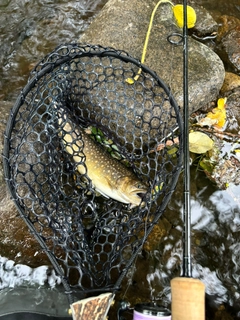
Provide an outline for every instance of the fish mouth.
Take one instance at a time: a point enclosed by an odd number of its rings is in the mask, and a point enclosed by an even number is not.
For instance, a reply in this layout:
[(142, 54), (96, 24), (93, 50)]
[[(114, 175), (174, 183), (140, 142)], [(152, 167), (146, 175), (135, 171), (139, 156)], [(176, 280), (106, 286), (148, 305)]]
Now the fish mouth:
[(137, 195), (139, 197), (143, 200), (146, 194), (146, 190), (145, 192), (138, 192)]
[(139, 197), (141, 200), (146, 196), (147, 192), (147, 187), (143, 186), (143, 187), (134, 188), (134, 190), (132, 190), (132, 193)]

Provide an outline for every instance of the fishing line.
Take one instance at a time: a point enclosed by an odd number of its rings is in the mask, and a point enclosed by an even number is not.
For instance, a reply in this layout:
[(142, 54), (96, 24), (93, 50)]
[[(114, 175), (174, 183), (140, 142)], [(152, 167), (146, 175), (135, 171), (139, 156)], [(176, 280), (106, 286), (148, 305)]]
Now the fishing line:
[[(171, 4), (172, 7), (173, 5), (173, 3), (171, 1), (167, 0), (160, 0), (156, 5), (153, 10), (151, 16), (148, 27), (142, 53), (141, 60), (142, 65), (145, 61), (148, 44), (150, 37), (151, 32), (154, 18), (156, 12), (158, 8), (161, 3), (167, 3)], [(135, 77), (126, 79), (126, 82), (130, 84), (132, 84), (139, 79), (140, 73), (141, 75), (142, 70), (140, 67)]]

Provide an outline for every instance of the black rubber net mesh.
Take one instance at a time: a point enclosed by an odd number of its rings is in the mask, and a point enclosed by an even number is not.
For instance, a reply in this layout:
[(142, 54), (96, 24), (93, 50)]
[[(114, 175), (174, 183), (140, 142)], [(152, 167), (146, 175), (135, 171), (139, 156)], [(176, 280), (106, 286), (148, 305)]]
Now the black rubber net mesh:
[[(5, 176), (11, 193), (22, 217), (45, 251), (57, 272), (62, 278), (66, 291), (80, 291), (86, 293), (94, 291), (118, 290), (123, 278), (136, 257), (144, 241), (162, 214), (174, 190), (182, 166), (182, 122), (178, 107), (168, 88), (155, 73), (124, 52), (98, 46), (74, 44), (65, 44), (60, 46), (42, 60), (31, 73), (27, 84), (20, 94), (13, 108), (8, 122), (5, 136), (4, 159)], [(138, 79), (129, 84), (126, 80), (131, 79), (139, 72), (140, 67), (141, 71)], [(121, 196), (117, 199), (107, 193), (106, 189)], [(92, 176), (101, 176), (100, 181)]]

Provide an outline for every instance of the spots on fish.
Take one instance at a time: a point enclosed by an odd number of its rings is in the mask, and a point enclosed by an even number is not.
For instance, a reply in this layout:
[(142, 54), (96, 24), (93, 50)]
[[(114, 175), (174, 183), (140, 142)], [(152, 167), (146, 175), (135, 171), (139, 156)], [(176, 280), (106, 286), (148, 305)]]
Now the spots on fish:
[(92, 182), (92, 186), (103, 195), (114, 199), (123, 203), (130, 204), (132, 208), (136, 206), (139, 206), (142, 200), (139, 194), (145, 194), (147, 191), (147, 186), (142, 183), (131, 170), (115, 159), (99, 144), (90, 138), (90, 136), (86, 133), (77, 129), (73, 130), (73, 126), (68, 123), (66, 123), (61, 134), (63, 141), (66, 146), (66, 151), (73, 156), (74, 161), (79, 164), (77, 168), (80, 174), (86, 174)]

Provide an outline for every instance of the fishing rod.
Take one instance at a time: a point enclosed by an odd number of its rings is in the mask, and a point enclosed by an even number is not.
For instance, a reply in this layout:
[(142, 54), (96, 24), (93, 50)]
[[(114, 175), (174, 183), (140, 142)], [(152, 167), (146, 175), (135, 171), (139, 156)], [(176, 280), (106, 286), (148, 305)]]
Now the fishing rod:
[(187, 0), (183, 0), (183, 15), (184, 19), (183, 32), (183, 108), (183, 118), (184, 122), (183, 135), (183, 147), (184, 159), (183, 163), (184, 169), (184, 193), (183, 216), (183, 251), (182, 272), (182, 276), (171, 280), (172, 306), (172, 320), (205, 320), (205, 286), (200, 280), (192, 278), (191, 247), (191, 218), (190, 195), (190, 166), (189, 143), (189, 125), (188, 90), (188, 41), (187, 8)]

